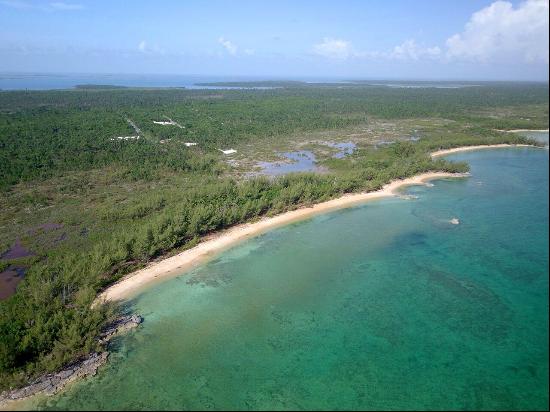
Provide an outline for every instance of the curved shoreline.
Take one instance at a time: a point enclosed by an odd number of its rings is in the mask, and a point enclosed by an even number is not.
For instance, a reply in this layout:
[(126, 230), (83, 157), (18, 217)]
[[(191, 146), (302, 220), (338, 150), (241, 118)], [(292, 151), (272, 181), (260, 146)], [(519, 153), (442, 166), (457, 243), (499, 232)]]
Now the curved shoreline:
[(529, 144), (495, 144), (493, 145), (483, 145), (467, 146), (455, 148), (439, 150), (431, 153), (431, 157), (438, 157), (460, 152), (472, 151), (486, 149), (504, 148), (511, 147), (537, 147)]
[(328, 201), (286, 212), (273, 217), (263, 218), (256, 222), (240, 224), (226, 230), (221, 231), (210, 236), (196, 246), (171, 257), (150, 264), (144, 268), (125, 276), (123, 279), (109, 287), (99, 295), (94, 304), (109, 301), (118, 301), (132, 297), (156, 281), (180, 274), (204, 262), (208, 259), (244, 240), (255, 237), (272, 229), (309, 218), (316, 215), (349, 207), (377, 199), (395, 196), (398, 190), (406, 186), (426, 184), (429, 180), (448, 178), (466, 177), (470, 174), (438, 172), (429, 172), (401, 180), (392, 181), (378, 191), (349, 194)]
[[(378, 191), (349, 194), (328, 201), (286, 212), (273, 217), (263, 218), (256, 222), (240, 224), (205, 237), (198, 245), (168, 258), (148, 264), (145, 268), (132, 272), (100, 293), (94, 302), (94, 305), (109, 301), (120, 301), (133, 297), (147, 287), (161, 280), (176, 276), (201, 264), (214, 256), (247, 239), (255, 237), (272, 229), (309, 218), (316, 215), (349, 207), (377, 199), (394, 196), (399, 189), (412, 185), (421, 185), (431, 180), (449, 178), (466, 177), (470, 174), (438, 172), (430, 172), (391, 182)], [(497, 144), (493, 145), (483, 145), (469, 146), (440, 150), (431, 153), (432, 158), (459, 152), (486, 149), (510, 147), (535, 147), (527, 144)]]
[[(168, 279), (201, 264), (225, 250), (247, 239), (255, 237), (272, 229), (328, 212), (334, 211), (365, 203), (369, 201), (398, 195), (399, 189), (413, 185), (425, 185), (428, 181), (437, 179), (469, 177), (469, 173), (429, 172), (390, 182), (378, 191), (349, 194), (324, 202), (283, 213), (273, 217), (265, 217), (256, 222), (241, 224), (205, 237), (197, 246), (165, 259), (150, 263), (144, 268), (131, 273), (99, 294), (93, 304), (94, 305), (109, 301), (119, 301), (133, 297), (156, 282)], [(537, 147), (532, 145), (497, 144), (493, 145), (465, 146), (457, 148), (441, 150), (431, 153), (432, 158), (453, 153), (484, 149), (511, 147)], [(0, 410), (14, 410), (25, 401), (37, 395), (32, 395), (24, 398), (7, 400), (0, 404)]]

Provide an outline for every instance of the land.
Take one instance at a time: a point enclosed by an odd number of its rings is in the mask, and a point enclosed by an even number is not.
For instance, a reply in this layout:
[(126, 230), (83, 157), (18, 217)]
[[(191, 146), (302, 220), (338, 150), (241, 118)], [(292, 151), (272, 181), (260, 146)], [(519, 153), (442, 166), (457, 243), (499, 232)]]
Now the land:
[[(312, 205), (381, 190), (387, 183), (427, 173), (466, 173), (469, 166), (430, 156), (435, 151), (474, 145), (509, 144), (534, 144), (524, 136), (495, 130), (548, 128), (548, 84), (493, 83), (461, 88), (392, 88), (384, 86), (294, 85), (261, 90), (91, 89), (0, 93), (0, 272), (23, 273), (0, 305), (0, 389), (16, 388), (100, 350), (100, 332), (119, 315), (117, 305), (92, 305), (98, 295), (124, 277), (155, 262), (201, 247), (223, 230), (233, 230), (251, 222), (266, 225), (267, 218), (287, 212), (305, 215)], [(310, 150), (323, 173), (298, 173), (277, 177), (263, 175), (258, 162), (281, 160), (281, 153)], [(353, 142), (354, 152), (337, 159), (334, 143)], [(172, 119), (182, 127), (169, 127), (152, 122), (164, 118)], [(217, 150), (232, 147), (237, 152), (226, 156)], [(140, 139), (110, 139), (138, 134)]]
[(530, 147), (533, 145), (523, 144), (517, 144), (513, 145), (507, 144), (494, 144), (490, 145), (480, 145), (468, 146), (456, 148), (439, 150), (430, 154), (433, 158), (447, 155), (459, 152), (472, 151), (488, 149), (493, 149), (511, 147)]
[[(100, 293), (94, 304), (103, 304), (109, 301), (117, 301), (129, 299), (142, 290), (153, 283), (179, 274), (203, 263), (207, 260), (242, 241), (259, 235), (269, 230), (295, 222), (307, 219), (319, 214), (350, 207), (380, 198), (396, 196), (402, 188), (413, 185), (421, 185), (436, 179), (468, 177), (467, 173), (430, 172), (399, 180), (392, 181), (376, 191), (348, 194), (334, 199), (280, 214), (274, 217), (262, 218), (256, 222), (241, 224), (205, 237), (197, 246), (171, 257), (154, 262), (142, 269), (129, 274)], [(513, 147), (538, 147), (533, 145), (523, 144), (496, 144), (486, 145), (468, 146), (432, 152), (431, 157), (437, 157), (462, 152)], [(452, 219), (450, 224), (459, 224), (458, 220)]]
[(497, 128), (497, 131), (502, 132), (514, 133), (529, 132), (549, 132), (549, 129), (522, 129), (504, 130), (498, 130)]
[(111, 89), (123, 89), (127, 87), (123, 86), (111, 85), (106, 85), (86, 84), (82, 84), (78, 85), (74, 85), (75, 89), (85, 89), (92, 90)]
[(41, 376), (22, 388), (0, 393), (0, 408), (4, 409), (10, 407), (19, 401), (41, 394), (49, 396), (56, 394), (72, 383), (80, 379), (91, 376), (95, 376), (99, 368), (104, 365), (107, 361), (109, 353), (107, 347), (110, 341), (115, 337), (138, 327), (143, 321), (142, 317), (138, 315), (127, 315), (122, 316), (112, 323), (108, 325), (102, 333), (99, 342), (104, 349), (100, 352), (93, 352), (83, 358), (71, 363), (56, 373), (51, 373)]
[(454, 173), (432, 172), (418, 175), (386, 184), (382, 189), (373, 192), (347, 194), (335, 199), (280, 214), (274, 217), (260, 219), (256, 222), (238, 225), (227, 230), (212, 235), (193, 248), (166, 259), (150, 264), (146, 268), (130, 274), (108, 288), (99, 295), (96, 304), (100, 304), (110, 301), (128, 299), (153, 282), (173, 276), (204, 262), (204, 261), (246, 239), (251, 238), (274, 228), (309, 218), (318, 214), (354, 206), (369, 201), (396, 195), (399, 189), (412, 185), (420, 185), (435, 179), (464, 177), (469, 175), (462, 173)]

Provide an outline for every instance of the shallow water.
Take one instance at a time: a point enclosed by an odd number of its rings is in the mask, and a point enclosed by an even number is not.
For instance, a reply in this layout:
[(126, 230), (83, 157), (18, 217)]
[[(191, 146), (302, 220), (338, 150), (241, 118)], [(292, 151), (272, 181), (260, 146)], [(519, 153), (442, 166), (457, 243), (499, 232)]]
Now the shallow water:
[(300, 172), (315, 172), (318, 168), (316, 164), (316, 158), (313, 152), (305, 150), (301, 151), (280, 153), (280, 155), (287, 159), (286, 161), (266, 162), (259, 162), (258, 166), (262, 168), (261, 173), (271, 176), (284, 175), (284, 174)]
[(16, 292), (17, 286), (24, 277), (27, 268), (10, 265), (4, 271), (0, 272), (0, 300), (4, 300), (11, 296)]
[(33, 252), (25, 248), (19, 239), (17, 239), (10, 249), (4, 252), (0, 256), (0, 260), (5, 260), (16, 259), (35, 255)]
[[(450, 158), (471, 163), (472, 178), (435, 181), (433, 187), (412, 187), (406, 191), (417, 200), (387, 199), (321, 216), (264, 234), (227, 252), (198, 269), (149, 289), (132, 302), (133, 309), (146, 318), (142, 328), (116, 341), (116, 349), (107, 367), (95, 378), (79, 383), (63, 394), (34, 405), (39, 408), (62, 409), (456, 409), (548, 409), (548, 151), (528, 148), (514, 148), (456, 154)], [(455, 217), (461, 224), (450, 223)]]
[(330, 147), (335, 148), (340, 150), (332, 156), (332, 157), (340, 159), (352, 154), (356, 149), (357, 147), (355, 143), (351, 142), (340, 142), (336, 143), (332, 142), (326, 142), (325, 144)]

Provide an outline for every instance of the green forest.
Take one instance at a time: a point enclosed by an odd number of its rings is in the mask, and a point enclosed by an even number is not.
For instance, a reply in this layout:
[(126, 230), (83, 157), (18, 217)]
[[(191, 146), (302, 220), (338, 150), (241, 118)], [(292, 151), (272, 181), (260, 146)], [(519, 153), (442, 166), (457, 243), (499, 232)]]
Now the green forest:
[[(103, 288), (152, 260), (196, 245), (204, 235), (241, 223), (341, 196), (345, 193), (376, 190), (390, 181), (429, 171), (467, 172), (469, 165), (431, 158), (430, 151), (475, 144), (534, 143), (520, 135), (498, 131), (513, 128), (548, 129), (548, 84), (524, 83), (493, 83), (461, 88), (393, 88), (360, 84), (344, 87), (329, 84), (312, 86), (295, 82), (268, 89), (221, 89), (203, 90), (114, 88), (103, 86), (51, 91), (0, 91), (0, 200), (1, 216), (0, 257), (18, 240), (33, 253), (29, 256), (0, 260), (0, 271), (11, 265), (27, 270), (14, 295), (0, 302), (0, 390), (21, 385), (41, 373), (54, 370), (97, 349), (100, 330), (122, 309), (113, 306), (91, 307), (92, 301)], [(220, 150), (249, 144), (266, 145), (283, 138), (313, 131), (339, 130), (383, 120), (444, 119), (454, 126), (440, 131), (435, 126), (418, 141), (399, 141), (383, 147), (363, 146), (345, 158), (325, 160), (328, 173), (296, 173), (274, 178), (259, 176), (237, 178)], [(160, 126), (154, 121), (175, 120), (179, 126)]]

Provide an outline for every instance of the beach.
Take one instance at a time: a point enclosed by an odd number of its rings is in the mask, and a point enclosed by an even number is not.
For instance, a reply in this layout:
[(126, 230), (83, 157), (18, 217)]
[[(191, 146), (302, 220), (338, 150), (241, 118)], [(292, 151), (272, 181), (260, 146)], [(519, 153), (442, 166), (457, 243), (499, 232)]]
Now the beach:
[(548, 152), (521, 148), (472, 151), (454, 154), (451, 160), (469, 162), (471, 178), (433, 180), (434, 186), (410, 186), (399, 192), (399, 197), (386, 197), (355, 207), (325, 213), (245, 239), (187, 271), (181, 271), (165, 281), (150, 284), (126, 302), (130, 311), (144, 315), (144, 322), (135, 332), (118, 340), (109, 361), (96, 378), (91, 378), (51, 398), (32, 400), (35, 410), (103, 410), (156, 409), (233, 410), (322, 409), (436, 409), (443, 403), (452, 410), (493, 409), (539, 410), (547, 404), (547, 383), (548, 293)]
[(532, 132), (549, 132), (549, 129), (515, 129), (507, 130), (499, 129), (495, 129), (496, 131), (503, 132), (513, 133)]
[[(263, 218), (256, 222), (241, 224), (208, 236), (196, 246), (173, 256), (149, 264), (144, 268), (129, 274), (99, 294), (93, 305), (109, 301), (120, 301), (134, 296), (148, 286), (163, 279), (170, 278), (199, 265), (215, 255), (233, 246), (242, 241), (261, 234), (269, 230), (324, 213), (353, 206), (362, 203), (382, 198), (395, 196), (399, 189), (412, 185), (421, 185), (431, 180), (446, 178), (464, 177), (468, 175), (439, 172), (430, 172), (411, 177), (406, 179), (393, 181), (379, 190), (371, 192), (348, 194), (332, 200), (286, 212), (276, 216)], [(509, 147), (533, 147), (528, 145), (495, 144), (495, 145), (470, 146), (441, 150), (431, 153), (432, 157), (438, 157), (459, 152)]]
[(109, 287), (98, 296), (95, 303), (124, 300), (133, 296), (147, 286), (161, 279), (165, 279), (177, 275), (202, 263), (212, 256), (225, 250), (246, 239), (256, 236), (274, 228), (309, 218), (316, 215), (352, 206), (369, 201), (396, 195), (399, 189), (412, 185), (421, 185), (431, 180), (445, 178), (465, 177), (469, 174), (457, 174), (441, 172), (430, 172), (411, 177), (406, 179), (394, 181), (386, 185), (381, 190), (365, 193), (347, 194), (341, 197), (314, 205), (283, 213), (274, 217), (263, 218), (257, 222), (242, 224), (209, 236), (195, 247), (168, 258), (150, 264), (146, 267), (128, 275), (118, 282)]
[[(399, 195), (400, 188), (415, 185), (426, 185), (429, 181), (437, 179), (458, 178), (469, 177), (469, 173), (428, 172), (404, 179), (393, 181), (385, 185), (382, 189), (372, 192), (348, 194), (335, 199), (283, 213), (273, 217), (265, 217), (255, 222), (241, 224), (205, 237), (198, 245), (173, 256), (149, 263), (146, 267), (129, 274), (105, 290), (96, 298), (94, 305), (107, 302), (128, 300), (160, 282), (182, 274), (206, 263), (223, 252), (246, 240), (257, 236), (276, 228), (329, 212), (351, 207), (370, 201)], [(498, 145), (472, 146), (435, 151), (431, 155), (435, 157), (461, 152), (467, 152), (480, 149), (512, 147), (516, 146), (525, 147), (530, 145), (518, 145), (500, 144)], [(10, 401), (9, 404), (2, 405), (1, 409), (16, 408), (20, 401)], [(462, 219), (454, 218), (448, 221), (452, 226), (461, 224)]]
[(490, 149), (512, 147), (533, 147), (532, 145), (524, 144), (496, 144), (494, 145), (481, 145), (461, 147), (441, 150), (431, 153), (431, 157), (438, 157), (460, 152), (471, 151), (486, 149)]

